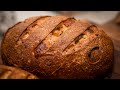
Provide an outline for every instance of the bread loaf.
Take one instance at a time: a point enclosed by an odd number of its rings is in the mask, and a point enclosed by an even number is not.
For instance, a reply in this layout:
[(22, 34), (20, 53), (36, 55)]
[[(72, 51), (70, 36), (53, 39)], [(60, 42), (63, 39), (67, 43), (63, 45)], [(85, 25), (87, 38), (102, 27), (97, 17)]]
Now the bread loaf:
[(39, 79), (37, 77), (30, 73), (23, 70), (17, 68), (4, 65), (0, 65), (0, 79)]
[(8, 29), (4, 36), (1, 47), (1, 51), (3, 62), (4, 64), (13, 66), (21, 68), (32, 73), (36, 75), (40, 78), (47, 79), (97, 79), (106, 77), (108, 74), (112, 72), (113, 63), (114, 59), (114, 53), (113, 51), (114, 49), (112, 41), (105, 33), (101, 28), (88, 22), (89, 23), (79, 20), (77, 20), (74, 18), (63, 16), (35, 16), (37, 17), (33, 17), (29, 18), (22, 22), (20, 22)]

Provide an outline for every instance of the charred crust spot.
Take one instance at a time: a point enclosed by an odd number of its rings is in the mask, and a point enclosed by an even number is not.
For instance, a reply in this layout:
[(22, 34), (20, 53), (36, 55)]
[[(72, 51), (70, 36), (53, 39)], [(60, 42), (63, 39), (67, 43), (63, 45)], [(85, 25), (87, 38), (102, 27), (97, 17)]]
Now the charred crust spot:
[(37, 52), (40, 53), (40, 51), (45, 49), (46, 47), (46, 45), (44, 44), (40, 44), (38, 47)]
[(72, 48), (74, 45), (75, 44), (71, 44), (66, 48), (68, 49)]
[(91, 29), (88, 29), (87, 31), (92, 34), (93, 33), (95, 32)]
[(35, 50), (35, 58), (38, 59), (39, 55), (40, 53), (41, 55), (41, 52), (47, 48), (45, 44), (41, 43)]
[(98, 56), (100, 52), (100, 50), (99, 46), (97, 46), (89, 50), (88, 55), (88, 57), (91, 59), (89, 59), (91, 63), (95, 63), (95, 62), (99, 61), (100, 57), (101, 56)]
[(97, 36), (99, 36), (99, 34), (94, 34)]
[(84, 34), (82, 34), (78, 36), (75, 38), (75, 43), (76, 45), (79, 41), (79, 40), (83, 38), (84, 40), (87, 36)]
[(31, 26), (33, 28), (34, 28), (39, 24), (36, 23)]

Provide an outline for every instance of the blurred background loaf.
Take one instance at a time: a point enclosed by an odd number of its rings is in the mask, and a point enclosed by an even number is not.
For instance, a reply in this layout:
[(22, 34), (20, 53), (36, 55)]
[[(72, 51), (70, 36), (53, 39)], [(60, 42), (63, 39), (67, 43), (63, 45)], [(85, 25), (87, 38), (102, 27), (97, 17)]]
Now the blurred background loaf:
[(4, 65), (0, 65), (0, 79), (39, 79), (37, 77), (30, 73), (15, 67), (8, 66)]

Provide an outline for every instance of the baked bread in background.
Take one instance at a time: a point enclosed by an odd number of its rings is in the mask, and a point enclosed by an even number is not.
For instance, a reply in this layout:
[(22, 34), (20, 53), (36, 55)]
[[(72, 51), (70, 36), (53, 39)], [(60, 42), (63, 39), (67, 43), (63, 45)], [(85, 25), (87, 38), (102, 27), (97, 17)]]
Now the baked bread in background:
[(114, 49), (112, 41), (106, 34), (103, 30), (103, 29), (95, 25), (92, 25), (91, 23), (79, 20), (65, 16), (35, 16), (37, 17), (33, 17), (29, 18), (22, 22), (17, 23), (17, 24), (10, 28), (8, 30), (5, 34), (1, 45), (1, 52), (3, 63), (4, 64), (12, 66), (21, 68), (22, 69), (32, 73), (40, 78), (47, 79), (99, 79), (104, 78), (109, 75), (112, 71), (114, 59)]
[(36, 76), (28, 72), (15, 67), (8, 66), (4, 65), (0, 65), (0, 79), (38, 79)]

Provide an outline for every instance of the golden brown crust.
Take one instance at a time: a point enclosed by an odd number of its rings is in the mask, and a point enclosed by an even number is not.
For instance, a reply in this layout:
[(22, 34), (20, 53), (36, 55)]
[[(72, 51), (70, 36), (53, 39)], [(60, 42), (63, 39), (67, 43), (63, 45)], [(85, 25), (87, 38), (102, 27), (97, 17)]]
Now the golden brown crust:
[[(74, 39), (75, 38), (80, 34), (84, 32), (89, 26), (89, 24), (87, 23), (82, 23), (78, 21), (76, 22), (68, 28), (69, 29), (65, 31), (67, 32), (65, 32), (61, 35), (57, 41), (50, 49), (51, 51), (53, 49), (58, 50), (59, 48), (59, 51), (63, 51)], [(80, 29), (80, 27), (81, 27), (81, 28)], [(69, 39), (68, 40), (68, 38), (69, 38)]]
[(44, 39), (43, 38), (42, 42), (39, 43), (37, 47), (35, 47), (35, 50), (34, 50), (36, 58), (40, 56), (38, 55), (41, 55), (47, 51), (52, 47), (50, 46), (54, 46), (53, 45), (59, 38), (68, 28), (69, 27), (75, 22), (75, 19), (71, 18), (69, 18), (65, 20), (60, 23), (56, 26), (54, 30), (51, 31), (53, 32), (50, 32), (48, 36)]
[[(113, 56), (113, 44), (110, 38), (106, 35), (102, 29), (97, 26), (93, 25), (89, 23), (80, 21), (78, 20), (63, 16), (50, 16), (52, 17), (47, 17), (40, 19), (29, 25), (24, 33), (15, 39), (14, 35), (16, 35), (16, 32), (20, 32), (18, 31), (20, 30), (12, 32), (12, 34), (9, 33), (11, 30), (8, 31), (2, 43), (2, 55), (3, 63), (9, 65), (15, 66), (21, 68), (30, 72), (36, 75), (41, 78), (55, 78), (60, 79), (58, 78), (73, 79), (87, 79), (102, 78), (108, 75), (111, 71), (114, 57)], [(8, 40), (13, 40), (13, 42), (8, 42)], [(23, 28), (20, 26), (18, 25), (19, 28)]]
[(8, 66), (2, 65), (0, 65), (0, 79), (39, 79), (37, 77), (30, 73), (25, 71), (18, 68)]

